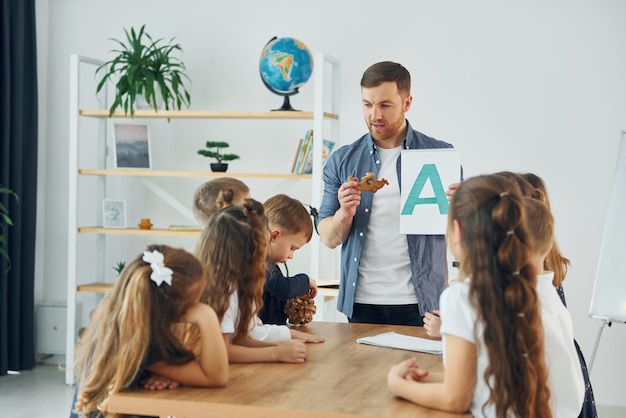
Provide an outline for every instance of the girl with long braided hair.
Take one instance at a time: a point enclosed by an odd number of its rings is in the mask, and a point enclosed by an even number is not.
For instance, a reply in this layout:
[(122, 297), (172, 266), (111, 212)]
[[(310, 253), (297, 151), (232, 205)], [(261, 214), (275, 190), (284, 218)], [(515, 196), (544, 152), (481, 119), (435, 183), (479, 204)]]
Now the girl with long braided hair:
[(525, 205), (518, 186), (503, 175), (487, 175), (470, 178), (461, 183), (450, 203), (447, 239), (449, 249), (460, 263), (460, 276), (466, 279), (451, 285), (442, 293), (440, 301), (445, 368), (443, 373), (435, 374), (419, 368), (414, 358), (391, 367), (388, 376), (388, 384), (392, 393), (424, 406), (455, 412), (469, 411), (476, 417), (519, 418), (531, 417), (544, 418), (551, 417), (550, 392), (547, 386), (548, 371), (545, 363), (543, 334), (538, 297), (536, 291), (537, 274), (532, 259), (532, 244), (526, 223)]

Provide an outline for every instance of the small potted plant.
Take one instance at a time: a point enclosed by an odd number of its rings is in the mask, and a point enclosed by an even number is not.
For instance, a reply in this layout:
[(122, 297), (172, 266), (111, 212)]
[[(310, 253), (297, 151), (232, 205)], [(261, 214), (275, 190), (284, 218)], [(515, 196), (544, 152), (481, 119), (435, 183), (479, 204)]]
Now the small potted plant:
[(119, 276), (125, 267), (125, 264), (127, 264), (123, 261), (118, 261), (113, 267), (113, 269), (116, 271), (118, 278)]
[(235, 160), (240, 158), (238, 155), (230, 153), (225, 154), (220, 152), (220, 149), (226, 148), (230, 147), (228, 143), (223, 141), (207, 141), (205, 145), (207, 149), (203, 149), (196, 151), (201, 155), (208, 157), (214, 158), (218, 163), (211, 163), (210, 166), (212, 171), (217, 172), (226, 172), (229, 164), (224, 162)]
[[(0, 201), (0, 255), (6, 259), (8, 263), (8, 269), (10, 269), (10, 258), (8, 252), (4, 247), (7, 243), (7, 239), (5, 233), (5, 228), (13, 225), (12, 219), (9, 216), (9, 212), (7, 207)], [(0, 185), (0, 194), (6, 194), (15, 197), (16, 201), (18, 201), (18, 195), (10, 189)]]
[(96, 75), (104, 69), (105, 73), (97, 87), (96, 94), (100, 91), (108, 81), (118, 80), (115, 86), (115, 98), (109, 110), (109, 117), (113, 114), (116, 108), (122, 107), (125, 114), (134, 115), (137, 102), (142, 96), (150, 107), (157, 111), (162, 98), (166, 111), (171, 107), (180, 110), (183, 104), (190, 106), (190, 96), (184, 81), (190, 81), (183, 63), (172, 54), (176, 51), (182, 52), (180, 45), (172, 43), (174, 38), (170, 39), (169, 43), (163, 43), (163, 39), (154, 40), (145, 30), (144, 24), (137, 33), (133, 27), (130, 32), (125, 29), (127, 43), (112, 38), (122, 48), (110, 51), (117, 53), (116, 57), (97, 68)]

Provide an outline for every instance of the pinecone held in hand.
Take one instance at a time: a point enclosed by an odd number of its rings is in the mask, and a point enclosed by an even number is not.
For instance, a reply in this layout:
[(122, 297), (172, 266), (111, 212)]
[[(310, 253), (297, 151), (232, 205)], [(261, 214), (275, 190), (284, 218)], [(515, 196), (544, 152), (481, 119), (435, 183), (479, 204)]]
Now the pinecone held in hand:
[(316, 311), (316, 307), (313, 299), (308, 294), (301, 296), (292, 298), (286, 301), (284, 311), (288, 318), (289, 323), (296, 325), (304, 325), (312, 321)]

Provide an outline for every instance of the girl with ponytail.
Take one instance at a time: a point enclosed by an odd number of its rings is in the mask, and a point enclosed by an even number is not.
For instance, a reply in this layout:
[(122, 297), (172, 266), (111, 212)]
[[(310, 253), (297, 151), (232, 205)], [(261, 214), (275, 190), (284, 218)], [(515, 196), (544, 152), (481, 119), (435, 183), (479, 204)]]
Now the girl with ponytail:
[(304, 362), (308, 354), (304, 341), (292, 339), (277, 344), (256, 340), (250, 336), (263, 303), (263, 290), (267, 269), (267, 259), (269, 240), (268, 222), (261, 203), (253, 199), (245, 199), (243, 205), (228, 206), (210, 216), (201, 234), (195, 250), (196, 256), (207, 269), (207, 286), (203, 300), (214, 308), (219, 319), (223, 338), (226, 345), (230, 362), (279, 362), (300, 363)]
[[(187, 385), (206, 387), (221, 387), (226, 385), (228, 378), (228, 362), (226, 349), (222, 339), (216, 314), (209, 306), (200, 302), (206, 283), (203, 267), (193, 255), (182, 249), (177, 249), (162, 245), (151, 245), (124, 269), (110, 294), (105, 297), (96, 309), (90, 323), (77, 346), (74, 371), (79, 379), (73, 413), (89, 417), (115, 417), (107, 412), (107, 401), (112, 394), (137, 386), (146, 372), (153, 372)], [(200, 342), (198, 356), (187, 349), (175, 336), (173, 330), (178, 323), (187, 323)]]
[(461, 183), (450, 203), (447, 239), (448, 247), (460, 264), (460, 276), (466, 279), (451, 285), (441, 294), (440, 303), (445, 368), (443, 373), (435, 374), (419, 368), (414, 358), (391, 367), (388, 376), (388, 384), (392, 393), (421, 405), (453, 412), (471, 412), (475, 417), (520, 418), (530, 417), (547, 418), (552, 416), (550, 405), (550, 392), (547, 386), (548, 373), (544, 357), (544, 344), (539, 302), (536, 290), (537, 275), (532, 258), (532, 243), (527, 227), (524, 201), (518, 186), (503, 175), (476, 176)]

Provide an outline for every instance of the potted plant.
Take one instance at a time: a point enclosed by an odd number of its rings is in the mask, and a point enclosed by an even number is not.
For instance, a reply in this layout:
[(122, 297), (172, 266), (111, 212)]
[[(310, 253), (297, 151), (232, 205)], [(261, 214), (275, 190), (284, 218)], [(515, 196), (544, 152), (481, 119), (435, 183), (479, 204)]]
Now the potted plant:
[[(198, 154), (216, 159), (218, 163), (211, 163), (210, 166), (212, 171), (217, 172), (227, 172), (228, 164), (223, 161), (230, 161), (235, 160), (241, 158), (235, 154), (225, 154), (220, 152), (220, 149), (226, 148), (230, 147), (228, 143), (223, 141), (207, 141), (205, 145), (207, 149), (197, 150)], [(214, 152), (211, 148), (215, 149)]]
[[(10, 270), (10, 258), (8, 252), (4, 247), (7, 243), (7, 239), (5, 235), (5, 228), (14, 224), (9, 216), (9, 212), (7, 207), (0, 201), (0, 255), (6, 259), (8, 263), (8, 267)], [(5, 194), (14, 196), (17, 202), (19, 200), (17, 194), (8, 188), (2, 187), (0, 184), (0, 194)]]
[(113, 267), (117, 274), (117, 276), (119, 276), (125, 267), (125, 261), (118, 261)]
[(117, 107), (122, 107), (125, 113), (134, 116), (137, 101), (142, 95), (150, 107), (157, 111), (161, 98), (166, 110), (173, 108), (181, 109), (182, 103), (189, 107), (190, 101), (190, 96), (185, 83), (190, 81), (183, 63), (172, 54), (176, 51), (182, 52), (180, 45), (173, 43), (174, 37), (167, 43), (163, 43), (163, 39), (154, 40), (145, 30), (144, 24), (137, 33), (133, 27), (130, 32), (125, 29), (127, 43), (112, 38), (122, 48), (110, 51), (117, 53), (116, 57), (97, 68), (96, 72), (105, 71), (104, 75), (98, 85), (96, 93), (100, 91), (108, 81), (118, 80), (115, 86), (115, 98), (109, 110), (110, 117)]

